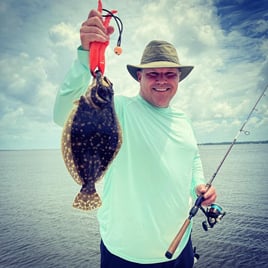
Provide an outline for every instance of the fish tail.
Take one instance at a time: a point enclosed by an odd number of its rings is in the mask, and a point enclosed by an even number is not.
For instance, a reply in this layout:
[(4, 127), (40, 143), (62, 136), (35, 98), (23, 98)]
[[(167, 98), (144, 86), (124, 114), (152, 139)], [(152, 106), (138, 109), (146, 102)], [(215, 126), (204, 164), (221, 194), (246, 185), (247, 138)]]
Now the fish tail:
[(100, 198), (97, 192), (91, 194), (79, 192), (75, 198), (74, 202), (73, 203), (73, 207), (78, 209), (85, 210), (92, 210), (97, 208), (101, 206), (102, 203)]

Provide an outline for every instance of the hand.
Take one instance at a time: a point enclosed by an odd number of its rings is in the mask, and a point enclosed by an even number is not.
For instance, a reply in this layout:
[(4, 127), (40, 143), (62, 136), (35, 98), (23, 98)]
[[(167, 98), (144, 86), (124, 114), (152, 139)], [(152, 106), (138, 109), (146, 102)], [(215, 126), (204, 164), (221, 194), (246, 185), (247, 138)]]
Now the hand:
[(104, 27), (102, 17), (100, 13), (96, 10), (91, 10), (86, 21), (82, 23), (82, 25), (80, 29), (80, 36), (81, 44), (84, 50), (88, 50), (89, 48), (89, 44), (96, 41), (99, 42), (104, 42), (109, 41), (110, 35), (114, 32), (114, 28), (112, 26), (108, 26), (107, 29)]
[(202, 205), (206, 206), (210, 205), (215, 202), (217, 196), (215, 188), (212, 185), (207, 192), (207, 188), (205, 184), (201, 184), (196, 187), (196, 191), (197, 195), (201, 195), (204, 194), (203, 196), (205, 200), (202, 203)]

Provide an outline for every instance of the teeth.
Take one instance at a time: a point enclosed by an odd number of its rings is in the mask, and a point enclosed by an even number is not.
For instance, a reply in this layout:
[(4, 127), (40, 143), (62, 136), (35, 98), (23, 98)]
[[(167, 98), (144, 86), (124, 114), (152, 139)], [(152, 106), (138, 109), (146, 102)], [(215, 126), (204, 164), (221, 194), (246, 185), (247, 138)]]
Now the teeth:
[(161, 92), (167, 91), (169, 89), (167, 88), (154, 88), (154, 90)]

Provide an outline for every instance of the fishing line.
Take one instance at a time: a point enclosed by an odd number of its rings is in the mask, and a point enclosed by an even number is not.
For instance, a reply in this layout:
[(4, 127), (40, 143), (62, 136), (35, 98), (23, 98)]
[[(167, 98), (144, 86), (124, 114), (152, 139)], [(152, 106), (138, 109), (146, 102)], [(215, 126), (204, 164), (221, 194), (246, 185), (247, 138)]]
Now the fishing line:
[(165, 255), (168, 259), (171, 259), (179, 244), (192, 219), (197, 213), (200, 208), (207, 218), (207, 223), (203, 223), (203, 227), (206, 231), (209, 227), (211, 228), (218, 222), (222, 219), (225, 214), (221, 207), (215, 204), (211, 204), (206, 211), (201, 205), (204, 200), (204, 195), (209, 189), (228, 155), (242, 132), (246, 135), (250, 135), (249, 131), (244, 130), (245, 126), (249, 120), (263, 96), (265, 96), (265, 93), (268, 87), (268, 83), (264, 89), (260, 96), (251, 110), (238, 132), (228, 149), (213, 175), (206, 185), (206, 191), (196, 199), (194, 206), (190, 210), (188, 218), (187, 218), (176, 236), (173, 240), (168, 249)]

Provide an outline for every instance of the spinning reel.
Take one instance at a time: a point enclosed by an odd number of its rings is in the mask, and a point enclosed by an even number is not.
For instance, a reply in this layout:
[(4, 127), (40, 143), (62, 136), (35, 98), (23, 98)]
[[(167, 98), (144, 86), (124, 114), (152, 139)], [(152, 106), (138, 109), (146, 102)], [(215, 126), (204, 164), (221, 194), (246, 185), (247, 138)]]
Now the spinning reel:
[(220, 206), (216, 204), (212, 204), (206, 209), (205, 209), (202, 207), (200, 207), (200, 208), (205, 215), (207, 219), (206, 220), (202, 222), (202, 226), (205, 231), (208, 231), (208, 229), (213, 228), (215, 224), (221, 221), (225, 215), (226, 214)]

